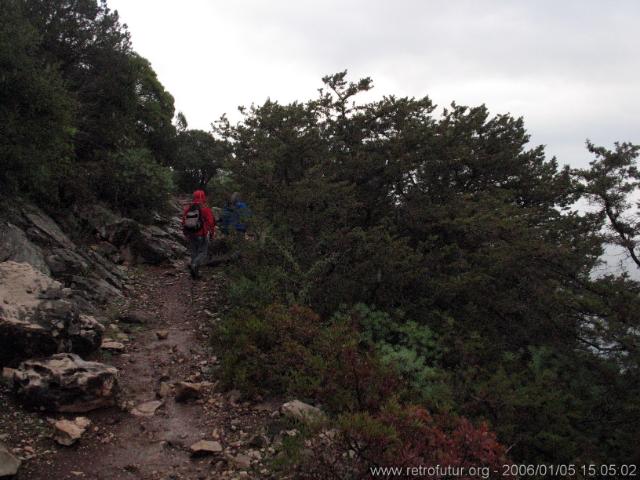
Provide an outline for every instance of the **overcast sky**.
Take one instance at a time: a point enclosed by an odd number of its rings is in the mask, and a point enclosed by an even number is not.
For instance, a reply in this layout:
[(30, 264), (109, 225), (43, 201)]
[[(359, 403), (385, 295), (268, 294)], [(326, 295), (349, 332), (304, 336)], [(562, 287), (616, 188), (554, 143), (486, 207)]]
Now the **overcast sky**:
[(609, 146), (616, 140), (640, 143), (640, 64), (637, 51), (640, 45), (640, 0), (525, 1), (508, 0), (386, 0), (181, 0), (109, 0), (110, 7), (119, 11), (122, 21), (129, 26), (135, 50), (150, 60), (162, 83), (175, 97), (176, 109), (184, 112), (191, 128), (209, 129), (210, 123), (224, 113), (238, 120), (237, 106), (263, 102), (267, 97), (282, 102), (315, 98), (323, 75), (347, 69), (353, 81), (366, 75), (373, 78), (375, 87), (368, 98), (390, 94), (420, 97), (428, 94), (440, 106), (455, 102), (467, 105), (487, 104), (491, 112), (523, 116), (533, 144), (546, 144), (548, 155), (556, 155), (561, 164), (586, 165), (590, 159), (584, 147), (585, 138)]

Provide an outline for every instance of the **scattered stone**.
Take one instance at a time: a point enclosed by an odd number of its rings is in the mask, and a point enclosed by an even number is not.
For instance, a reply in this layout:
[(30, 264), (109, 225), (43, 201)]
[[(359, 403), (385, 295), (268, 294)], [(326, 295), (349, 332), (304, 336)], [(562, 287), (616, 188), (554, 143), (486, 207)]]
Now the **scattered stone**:
[(0, 477), (10, 477), (16, 475), (21, 465), (21, 461), (12, 454), (4, 445), (0, 443)]
[(255, 450), (250, 450), (247, 452), (247, 456), (254, 460), (258, 461), (262, 460), (262, 455), (259, 451)]
[(54, 435), (54, 439), (59, 445), (70, 446), (77, 442), (85, 432), (91, 421), (85, 417), (76, 417), (75, 421), (65, 420), (60, 420), (55, 422), (54, 426), (55, 430)]
[(221, 445), (218, 441), (213, 441), (201, 440), (190, 446), (191, 455), (196, 456), (213, 455), (222, 453), (223, 449)]
[(300, 401), (298, 400), (293, 400), (282, 405), (281, 412), (285, 417), (294, 419), (303, 422), (310, 422), (322, 420), (324, 416), (323, 412), (318, 408)]
[(177, 382), (174, 386), (175, 386), (175, 400), (178, 402), (185, 402), (191, 399), (195, 399), (200, 397), (203, 385), (198, 383), (181, 382)]
[(168, 383), (163, 381), (164, 382), (160, 382), (157, 394), (160, 398), (165, 398), (169, 396), (171, 392), (171, 387)]
[(158, 339), (159, 340), (165, 340), (167, 339), (169, 335), (169, 331), (167, 330), (160, 330), (156, 331), (156, 336)]
[(227, 457), (230, 463), (234, 464), (237, 468), (246, 469), (251, 468), (252, 458), (247, 455), (242, 453), (235, 456), (230, 455)]
[(124, 352), (125, 348), (124, 344), (109, 339), (105, 339), (105, 341), (103, 341), (101, 345), (101, 349), (110, 351), (116, 353)]
[(53, 355), (45, 360), (31, 360), (23, 362), (16, 371), (14, 375), (14, 387), (17, 397), (30, 407), (39, 407), (43, 409), (52, 411), (81, 413), (104, 407), (116, 405), (117, 382), (118, 370), (111, 366), (96, 362), (83, 361), (78, 355), (67, 353)]
[(149, 417), (153, 416), (158, 408), (163, 405), (163, 401), (152, 400), (154, 401), (149, 401), (138, 405), (130, 411), (135, 416)]

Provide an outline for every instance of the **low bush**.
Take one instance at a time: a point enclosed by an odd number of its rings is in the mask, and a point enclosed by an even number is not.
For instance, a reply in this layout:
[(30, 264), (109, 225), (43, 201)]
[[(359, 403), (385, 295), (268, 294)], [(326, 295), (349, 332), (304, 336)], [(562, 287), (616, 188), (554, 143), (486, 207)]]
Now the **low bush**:
[(240, 388), (250, 395), (262, 394), (289, 395), (323, 404), (327, 410), (334, 412), (348, 411), (377, 410), (386, 398), (401, 390), (401, 381), (392, 368), (385, 366), (374, 352), (361, 342), (354, 324), (334, 320), (323, 322), (317, 314), (307, 307), (274, 304), (253, 312), (244, 309), (235, 310), (218, 328), (213, 337), (222, 360), (224, 382), (230, 387)]
[(337, 422), (337, 429), (322, 431), (306, 439), (306, 448), (294, 469), (296, 478), (309, 479), (416, 478), (459, 478), (463, 479), (498, 478), (502, 476), (504, 464), (508, 464), (505, 450), (485, 424), (475, 425), (465, 418), (446, 415), (434, 416), (422, 407), (414, 405), (401, 405), (391, 401), (375, 414), (365, 412), (342, 415)]

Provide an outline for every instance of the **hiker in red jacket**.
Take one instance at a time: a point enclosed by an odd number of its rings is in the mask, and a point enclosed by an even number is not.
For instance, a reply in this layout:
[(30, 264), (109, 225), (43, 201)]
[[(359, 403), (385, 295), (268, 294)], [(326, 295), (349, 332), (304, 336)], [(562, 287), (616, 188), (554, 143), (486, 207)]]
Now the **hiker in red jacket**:
[(199, 267), (207, 261), (209, 239), (213, 238), (215, 226), (215, 220), (210, 208), (206, 206), (206, 196), (204, 190), (196, 190), (193, 194), (193, 202), (183, 210), (182, 223), (184, 233), (190, 244), (191, 260), (189, 266), (190, 273), (194, 279), (199, 278)]

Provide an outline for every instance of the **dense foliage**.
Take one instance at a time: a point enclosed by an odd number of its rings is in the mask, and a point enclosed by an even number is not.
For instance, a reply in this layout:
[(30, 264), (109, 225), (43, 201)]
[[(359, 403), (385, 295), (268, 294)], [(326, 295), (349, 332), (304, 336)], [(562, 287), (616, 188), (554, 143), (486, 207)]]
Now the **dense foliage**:
[(191, 192), (197, 189), (205, 189), (214, 178), (230, 155), (230, 149), (227, 143), (213, 137), (211, 133), (195, 129), (185, 130), (179, 132), (177, 138), (177, 150), (175, 160), (173, 164), (178, 188), (184, 192)]
[(0, 101), (0, 154), (2, 165), (0, 169), (0, 188), (14, 192), (26, 190), (44, 199), (50, 191), (55, 189), (71, 157), (73, 103), (66, 90), (60, 72), (39, 54), (40, 39), (37, 31), (21, 14), (15, 2), (3, 1), (0, 5)]
[[(343, 73), (326, 77), (318, 99), (284, 105), (272, 101), (246, 110), (244, 120), (235, 126), (221, 120), (216, 130), (234, 150), (226, 166), (256, 212), (253, 236), (228, 292), (232, 310), (218, 332), (218, 347), (223, 350), (226, 381), (249, 392), (294, 395), (324, 405), (330, 413), (375, 418), (395, 404), (476, 422), (486, 422), (514, 460), (532, 462), (627, 462), (640, 460), (640, 452), (633, 438), (639, 427), (638, 284), (625, 277), (592, 277), (607, 238), (601, 231), (606, 218), (601, 212), (577, 213), (570, 208), (582, 195), (595, 193), (591, 176), (588, 190), (578, 174), (545, 157), (543, 147), (529, 148), (523, 121), (507, 115), (491, 116), (484, 106), (470, 108), (454, 104), (437, 116), (431, 100), (390, 97), (359, 105), (356, 94), (372, 87), (370, 78), (351, 84)], [(619, 157), (631, 161), (634, 150), (627, 146)]]
[[(171, 120), (174, 114), (173, 99), (162, 87), (149, 63), (131, 49), (129, 34), (116, 13), (109, 10), (104, 1), (86, 0), (61, 1), (43, 0), (5, 0), (0, 5), (0, 58), (3, 74), (0, 80), (0, 121), (3, 126), (0, 143), (3, 161), (0, 184), (4, 192), (31, 195), (48, 205), (60, 201), (68, 202), (101, 199), (131, 214), (130, 203), (136, 209), (152, 208), (161, 209), (171, 189), (166, 168), (174, 161), (176, 132)], [(138, 192), (145, 188), (157, 188), (147, 199), (135, 193), (127, 202), (116, 192), (127, 191), (132, 185), (132, 177), (142, 170), (146, 173), (133, 188)]]

